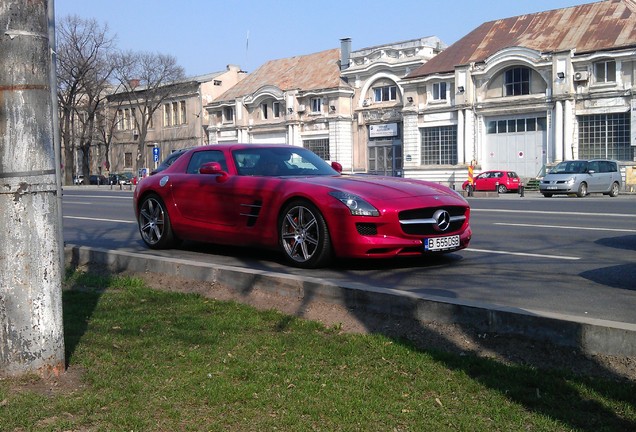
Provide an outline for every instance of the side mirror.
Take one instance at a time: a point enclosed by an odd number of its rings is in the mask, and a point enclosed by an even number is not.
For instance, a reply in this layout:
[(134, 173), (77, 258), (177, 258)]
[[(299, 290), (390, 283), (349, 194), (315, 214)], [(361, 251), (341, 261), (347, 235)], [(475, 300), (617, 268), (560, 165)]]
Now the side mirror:
[(228, 177), (228, 173), (224, 171), (220, 163), (218, 162), (208, 162), (201, 165), (199, 169), (199, 174), (214, 175), (218, 175), (217, 180), (219, 182), (223, 181)]
[(333, 161), (335, 162), (331, 162), (331, 167), (339, 173), (342, 173), (342, 169), (343, 169), (341, 164), (337, 162)]

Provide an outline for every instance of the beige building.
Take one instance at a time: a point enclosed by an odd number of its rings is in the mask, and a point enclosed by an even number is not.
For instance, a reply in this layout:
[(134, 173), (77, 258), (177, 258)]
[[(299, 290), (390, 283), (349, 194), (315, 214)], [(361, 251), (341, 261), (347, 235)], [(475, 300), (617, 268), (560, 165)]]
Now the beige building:
[(340, 54), (338, 48), (312, 54), (269, 61), (251, 73), (242, 81), (205, 106), (210, 118), (208, 133), (210, 143), (238, 142), (245, 143), (285, 143), (307, 147), (325, 159), (339, 160), (346, 169), (351, 169), (352, 120), (354, 89), (340, 77)]
[(116, 124), (113, 131), (110, 152), (110, 172), (134, 172), (138, 156), (144, 162), (143, 166), (151, 170), (166, 156), (175, 150), (209, 143), (207, 129), (209, 120), (207, 111), (203, 107), (221, 94), (241, 81), (247, 75), (238, 66), (230, 65), (223, 71), (190, 78), (166, 86), (166, 91), (170, 93), (153, 115), (146, 137), (144, 154), (138, 155), (139, 130), (133, 117), (139, 115), (140, 110), (126, 101), (124, 95), (112, 94), (109, 98), (108, 108), (116, 118)]

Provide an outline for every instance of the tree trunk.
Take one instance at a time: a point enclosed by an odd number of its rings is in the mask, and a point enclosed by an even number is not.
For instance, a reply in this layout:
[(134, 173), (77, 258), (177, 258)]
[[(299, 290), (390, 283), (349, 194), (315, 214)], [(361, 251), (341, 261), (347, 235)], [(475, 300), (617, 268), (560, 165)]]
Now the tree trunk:
[(3, 0), (0, 4), (0, 50), (2, 57), (0, 64), (0, 178), (2, 185), (0, 192), (0, 375), (15, 376), (36, 373), (45, 377), (61, 374), (65, 368), (62, 310), (62, 289), (61, 233), (57, 198), (61, 193), (56, 177), (60, 168), (55, 160), (53, 129), (53, 113), (49, 74), (51, 66), (47, 19), (47, 0)]

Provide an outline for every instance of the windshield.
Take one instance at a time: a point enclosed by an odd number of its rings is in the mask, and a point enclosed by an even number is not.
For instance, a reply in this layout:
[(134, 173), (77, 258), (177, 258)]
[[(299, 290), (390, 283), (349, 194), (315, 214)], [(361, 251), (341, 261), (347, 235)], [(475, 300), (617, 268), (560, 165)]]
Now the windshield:
[(556, 166), (549, 172), (552, 174), (575, 174), (586, 173), (588, 169), (588, 165), (587, 161), (566, 161), (560, 163)]
[(233, 156), (239, 175), (254, 176), (289, 176), (338, 175), (338, 172), (333, 169), (329, 164), (312, 152), (306, 149), (299, 147), (260, 147), (256, 146), (253, 148), (246, 148), (233, 151)]

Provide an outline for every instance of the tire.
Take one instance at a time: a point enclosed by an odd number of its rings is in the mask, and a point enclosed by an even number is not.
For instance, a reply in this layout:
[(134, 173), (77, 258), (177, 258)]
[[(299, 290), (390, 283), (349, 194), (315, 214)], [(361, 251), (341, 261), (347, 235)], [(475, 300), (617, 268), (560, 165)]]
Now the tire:
[(332, 259), (332, 251), (330, 237), (326, 223), (320, 211), (311, 203), (304, 201), (296, 201), (288, 204), (283, 210), (279, 219), (279, 242), (286, 259), (291, 265), (301, 268), (316, 268), (325, 266)]
[(152, 249), (168, 249), (177, 245), (177, 240), (172, 229), (169, 215), (164, 204), (159, 196), (152, 194), (143, 198), (139, 207), (138, 222), (139, 229), (142, 239), (147, 246)]
[(580, 197), (585, 197), (588, 193), (588, 188), (586, 183), (585, 182), (581, 182), (578, 189), (577, 196)]
[(554, 195), (551, 193), (543, 193), (543, 196), (547, 198), (550, 198)]
[(619, 190), (620, 188), (618, 183), (616, 182), (614, 182), (611, 187), (609, 194), (610, 197), (617, 197), (619, 194)]
[(499, 194), (503, 194), (507, 193), (507, 187), (505, 185), (501, 184), (499, 185), (498, 186), (497, 191)]

